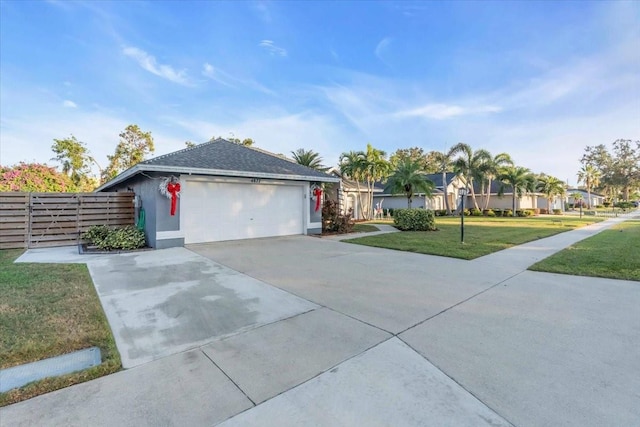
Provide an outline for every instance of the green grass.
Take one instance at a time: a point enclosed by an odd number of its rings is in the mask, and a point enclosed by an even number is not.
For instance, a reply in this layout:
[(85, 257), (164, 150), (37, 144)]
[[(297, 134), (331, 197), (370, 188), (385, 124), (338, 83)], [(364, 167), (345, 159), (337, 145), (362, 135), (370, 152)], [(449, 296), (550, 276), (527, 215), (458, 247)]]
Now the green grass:
[(21, 254), (23, 250), (0, 250), (0, 356), (0, 368), (6, 368), (51, 357), (94, 346), (100, 347), (102, 354), (102, 364), (87, 370), (55, 378), (46, 379), (0, 394), (0, 406), (11, 404), (31, 397), (118, 371), (121, 366), (120, 358), (109, 326), (101, 306), (86, 265), (80, 264), (13, 264), (14, 260)]
[(439, 231), (427, 232), (402, 232), (356, 238), (344, 241), (352, 243), (405, 251), (465, 259), (472, 259), (517, 245), (604, 220), (600, 217), (578, 218), (562, 216), (558, 217), (511, 218), (465, 217), (465, 242), (463, 246), (460, 242), (460, 217), (436, 217), (436, 225)]
[(603, 231), (539, 262), (528, 268), (531, 270), (576, 275), (640, 281), (640, 221), (630, 220)]
[(379, 228), (374, 226), (375, 225), (361, 223), (357, 223), (355, 224), (354, 225), (353, 232), (372, 232), (379, 231)]

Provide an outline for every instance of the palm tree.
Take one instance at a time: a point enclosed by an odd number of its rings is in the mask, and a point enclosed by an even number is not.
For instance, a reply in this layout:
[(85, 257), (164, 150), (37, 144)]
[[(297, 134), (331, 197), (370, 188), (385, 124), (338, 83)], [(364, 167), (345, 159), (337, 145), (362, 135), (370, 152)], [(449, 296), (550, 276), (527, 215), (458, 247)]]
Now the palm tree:
[(322, 159), (319, 154), (311, 150), (306, 150), (303, 148), (301, 148), (291, 152), (294, 161), (298, 164), (312, 168), (321, 171), (326, 171), (329, 169), (322, 165)]
[(364, 153), (364, 170), (363, 176), (367, 184), (368, 202), (368, 207), (364, 215), (365, 219), (371, 219), (371, 209), (373, 205), (373, 189), (376, 181), (380, 181), (388, 177), (390, 170), (390, 163), (385, 159), (386, 154), (384, 151), (374, 148), (371, 144), (367, 144), (367, 149)]
[(467, 145), (463, 143), (458, 143), (445, 152), (438, 152), (436, 151), (429, 153), (440, 165), (440, 170), (442, 174), (442, 181), (444, 197), (445, 207), (448, 215), (452, 215), (452, 210), (449, 203), (448, 192), (448, 184), (446, 177), (447, 172), (453, 169), (453, 165), (452, 161), (453, 157), (464, 149)]
[(516, 198), (521, 198), (524, 193), (535, 191), (535, 178), (529, 169), (522, 167), (510, 166), (503, 169), (496, 179), (502, 182), (499, 194), (503, 194), (505, 186), (510, 186), (512, 190), (512, 216), (516, 217)]
[(591, 189), (597, 187), (600, 183), (601, 172), (592, 165), (588, 164), (583, 166), (578, 173), (578, 182), (583, 182), (585, 186), (587, 191), (588, 199), (587, 203), (589, 210), (591, 207)]
[(361, 151), (351, 151), (349, 152), (343, 152), (340, 157), (339, 162), (339, 166), (341, 174), (344, 177), (355, 181), (357, 192), (357, 196), (356, 203), (360, 205), (356, 207), (356, 212), (363, 212), (362, 206), (363, 208), (362, 194), (360, 184), (363, 180), (366, 163), (364, 153)]
[(425, 178), (422, 171), (419, 163), (408, 158), (398, 161), (395, 171), (390, 177), (385, 188), (385, 192), (392, 194), (404, 193), (407, 198), (408, 208), (411, 209), (412, 198), (415, 193), (424, 193), (425, 197), (430, 197), (435, 187), (433, 182)]
[(481, 149), (474, 152), (470, 146), (466, 144), (457, 144), (459, 147), (460, 157), (457, 158), (454, 163), (454, 170), (460, 174), (465, 178), (467, 187), (470, 187), (473, 202), (476, 209), (479, 209), (475, 194), (473, 183), (474, 179), (482, 180), (486, 169), (487, 162), (491, 159), (491, 155), (487, 150)]
[(483, 183), (484, 185), (486, 182), (486, 196), (483, 210), (484, 209), (488, 209), (489, 205), (491, 190), (492, 181), (494, 180), (496, 176), (500, 173), (501, 169), (507, 166), (513, 166), (514, 164), (509, 154), (505, 153), (501, 153), (487, 160), (485, 168), (485, 173)]
[(536, 186), (536, 190), (547, 196), (548, 212), (551, 213), (552, 209), (553, 202), (556, 196), (564, 194), (565, 190), (565, 186), (563, 181), (555, 177), (542, 174), (538, 177), (538, 181)]

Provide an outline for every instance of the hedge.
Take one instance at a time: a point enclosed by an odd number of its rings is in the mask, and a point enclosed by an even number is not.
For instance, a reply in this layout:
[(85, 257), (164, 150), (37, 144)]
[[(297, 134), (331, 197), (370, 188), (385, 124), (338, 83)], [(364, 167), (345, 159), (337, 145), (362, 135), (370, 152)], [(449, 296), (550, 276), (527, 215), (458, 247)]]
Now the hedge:
[(399, 229), (403, 231), (432, 231), (436, 230), (435, 223), (435, 215), (432, 210), (418, 209), (396, 209), (394, 212), (394, 225)]

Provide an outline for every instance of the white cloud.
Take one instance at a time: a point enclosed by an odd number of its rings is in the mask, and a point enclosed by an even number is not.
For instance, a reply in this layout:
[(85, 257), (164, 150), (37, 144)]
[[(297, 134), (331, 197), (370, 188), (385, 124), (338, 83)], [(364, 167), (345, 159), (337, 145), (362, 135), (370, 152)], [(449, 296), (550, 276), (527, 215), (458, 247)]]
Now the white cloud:
[(77, 104), (74, 102), (70, 100), (64, 100), (63, 102), (63, 106), (67, 108), (77, 108)]
[(187, 86), (191, 85), (191, 83), (187, 77), (185, 70), (176, 71), (174, 68), (169, 65), (158, 64), (155, 57), (142, 50), (135, 47), (127, 47), (123, 49), (123, 53), (127, 56), (132, 58), (144, 69), (158, 76), (173, 82), (176, 83)]
[(374, 51), (374, 53), (381, 61), (386, 62), (383, 56), (387, 51), (391, 43), (392, 39), (389, 37), (385, 37), (378, 43)]
[(420, 107), (408, 110), (401, 111), (395, 114), (398, 117), (418, 117), (436, 120), (443, 120), (459, 116), (501, 112), (502, 108), (490, 105), (486, 105), (471, 107), (462, 107), (458, 105), (453, 105), (438, 103), (431, 103)]
[(218, 83), (231, 88), (238, 88), (238, 86), (246, 87), (271, 95), (276, 94), (271, 90), (252, 79), (243, 79), (232, 75), (206, 62), (203, 66), (202, 74), (206, 77)]
[(275, 44), (272, 40), (262, 40), (259, 44), (259, 46), (264, 48), (271, 56), (276, 56), (285, 57), (288, 55), (287, 50), (276, 45)]

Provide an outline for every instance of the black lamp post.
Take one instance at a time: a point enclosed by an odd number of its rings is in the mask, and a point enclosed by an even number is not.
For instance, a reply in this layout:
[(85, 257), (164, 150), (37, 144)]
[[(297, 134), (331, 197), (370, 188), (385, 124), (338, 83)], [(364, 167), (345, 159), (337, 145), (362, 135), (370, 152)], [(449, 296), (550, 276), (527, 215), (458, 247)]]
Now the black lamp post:
[(460, 213), (461, 217), (461, 244), (464, 244), (464, 220), (465, 200), (467, 193), (467, 189), (465, 188), (458, 188), (458, 193), (461, 198), (461, 209)]

